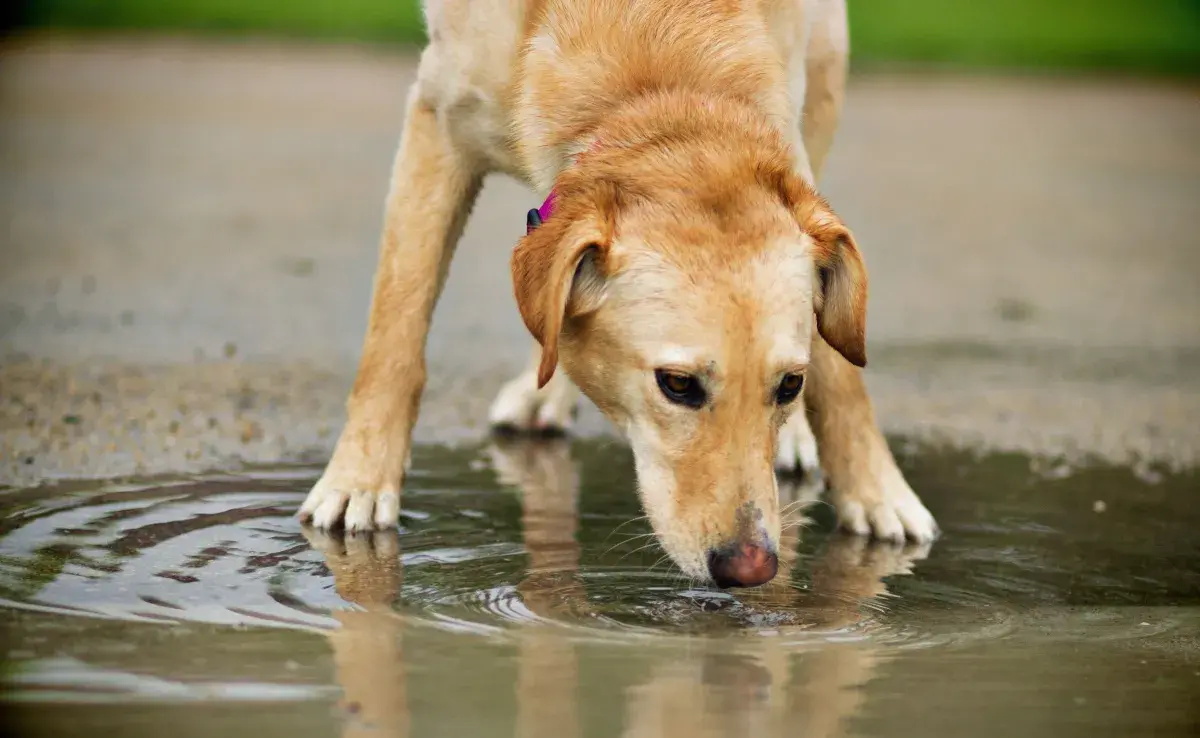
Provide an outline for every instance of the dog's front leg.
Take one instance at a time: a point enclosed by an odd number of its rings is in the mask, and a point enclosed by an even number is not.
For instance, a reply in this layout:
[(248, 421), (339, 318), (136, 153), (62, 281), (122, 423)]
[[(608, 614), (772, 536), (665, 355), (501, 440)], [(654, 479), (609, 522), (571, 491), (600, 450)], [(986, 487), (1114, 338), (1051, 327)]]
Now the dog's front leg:
[(398, 519), (401, 484), (426, 373), (424, 354), (431, 316), (447, 274), (452, 254), (482, 181), (479, 167), (455, 147), (433, 109), (422, 100), (417, 84), (410, 93), (405, 124), (393, 169), (367, 332), (355, 382), (347, 406), (348, 418), (326, 470), (301, 507), (300, 517), (323, 529), (342, 525), (351, 531), (394, 526)]
[[(919, 541), (930, 541), (937, 531), (933, 518), (904, 479), (876, 422), (860, 371), (814, 333), (812, 369), (804, 396), (812, 431), (808, 434), (804, 415), (797, 411), (783, 430), (777, 466), (788, 470), (811, 464), (805, 454), (810, 439), (815, 436), (820, 463), (827, 479), (842, 528), (858, 534), (899, 541), (909, 538)], [(845, 0), (831, 0), (811, 7), (817, 14), (812, 19), (805, 69), (806, 79), (801, 128), (807, 163), (799, 169), (815, 178), (820, 175), (842, 113), (849, 58), (849, 41)]]
[[(787, 473), (799, 473), (804, 479), (814, 478), (819, 468), (819, 457), (817, 441), (811, 428), (803, 405), (794, 410), (792, 415), (780, 430), (775, 464), (776, 470)], [(803, 399), (796, 402), (803, 403)]]
[(538, 369), (541, 359), (541, 346), (535, 340), (532, 344), (532, 353), (526, 368), (522, 373), (504, 385), (493, 402), (489, 411), (489, 423), (496, 429), (519, 432), (556, 433), (569, 431), (573, 423), (579, 400), (579, 391), (560, 367), (544, 387), (538, 389)]
[(818, 335), (814, 335), (812, 363), (806, 395), (807, 406), (819, 449), (822, 468), (827, 478), (841, 527), (853, 533), (899, 542), (909, 539), (920, 542), (931, 541), (938, 530), (932, 516), (905, 480), (879, 428), (859, 369), (847, 361)]

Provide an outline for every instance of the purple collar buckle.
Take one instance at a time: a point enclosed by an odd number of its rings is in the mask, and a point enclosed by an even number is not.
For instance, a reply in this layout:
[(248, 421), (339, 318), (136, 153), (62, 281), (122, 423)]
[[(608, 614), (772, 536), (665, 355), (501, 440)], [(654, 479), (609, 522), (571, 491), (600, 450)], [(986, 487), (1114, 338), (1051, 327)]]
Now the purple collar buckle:
[(534, 230), (550, 217), (553, 212), (556, 196), (552, 189), (547, 198), (539, 208), (529, 210), (527, 214), (527, 235)]

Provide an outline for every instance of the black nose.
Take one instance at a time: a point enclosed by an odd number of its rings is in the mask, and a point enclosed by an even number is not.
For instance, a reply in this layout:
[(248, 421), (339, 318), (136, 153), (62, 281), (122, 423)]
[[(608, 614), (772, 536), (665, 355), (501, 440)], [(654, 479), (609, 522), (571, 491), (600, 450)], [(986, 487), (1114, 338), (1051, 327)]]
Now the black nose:
[(756, 544), (740, 544), (710, 552), (708, 559), (708, 569), (713, 580), (720, 588), (741, 587), (755, 587), (766, 583), (776, 576), (778, 565), (778, 559), (776, 554)]

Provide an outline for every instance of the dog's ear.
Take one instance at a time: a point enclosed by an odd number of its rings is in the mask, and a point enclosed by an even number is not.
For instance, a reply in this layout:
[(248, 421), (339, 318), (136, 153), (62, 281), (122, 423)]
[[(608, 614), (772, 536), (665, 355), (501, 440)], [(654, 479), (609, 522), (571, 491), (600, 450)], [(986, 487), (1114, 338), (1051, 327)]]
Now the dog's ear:
[(603, 295), (605, 264), (612, 232), (610, 219), (596, 207), (575, 202), (563, 202), (560, 197), (560, 210), (522, 238), (512, 255), (511, 264), (515, 296), (524, 324), (543, 349), (537, 375), (540, 389), (551, 379), (557, 365), (559, 336), (565, 319), (589, 313), (599, 307)]
[(851, 233), (832, 210), (826, 201), (806, 184), (796, 178), (785, 187), (789, 203), (801, 228), (813, 241), (813, 257), (817, 272), (817, 290), (814, 301), (818, 331), (828, 344), (854, 365), (861, 367), (866, 365), (866, 314), (868, 287), (865, 265)]

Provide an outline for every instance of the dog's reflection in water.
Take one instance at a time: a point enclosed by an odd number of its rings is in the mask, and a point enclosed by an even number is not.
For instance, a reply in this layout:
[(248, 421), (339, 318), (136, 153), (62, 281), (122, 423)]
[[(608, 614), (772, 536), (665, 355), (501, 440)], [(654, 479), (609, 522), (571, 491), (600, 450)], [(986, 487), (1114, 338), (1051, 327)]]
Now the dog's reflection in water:
[[(536, 616), (551, 619), (567, 614), (577, 615), (586, 609), (586, 592), (577, 576), (581, 549), (577, 540), (579, 479), (577, 467), (570, 456), (570, 444), (564, 439), (495, 439), (487, 451), (500, 483), (520, 490), (522, 498), (522, 531), (528, 559), (526, 574), (518, 587), (523, 603)], [(578, 653), (567, 635), (540, 627), (520, 633), (517, 687), (517, 726), (515, 734), (521, 738), (574, 738), (581, 734), (578, 700)]]
[[(825, 643), (804, 651), (780, 647), (776, 638), (745, 639), (732, 649), (722, 640), (699, 638), (685, 652), (674, 648), (661, 660), (642, 654), (650, 665), (648, 679), (640, 669), (625, 688), (624, 736), (834, 736), (844, 734), (847, 720), (859, 711), (866, 685), (881, 657), (868, 641)], [(351, 714), (342, 736), (409, 735), (410, 723), (402, 648), (402, 618), (392, 610), (402, 576), (396, 532), (392, 531), (343, 538), (306, 530), (310, 543), (324, 554), (341, 597), (359, 608), (334, 613), (342, 628), (329, 633), (345, 707)], [(580, 550), (577, 538), (579, 477), (566, 440), (557, 439), (496, 439), (488, 452), (501, 483), (518, 488), (522, 498), (524, 543), (530, 563), (518, 589), (524, 606), (535, 616), (553, 620), (587, 613), (587, 594), (578, 576)], [(781, 576), (762, 588), (738, 592), (739, 599), (755, 608), (803, 609), (809, 627), (838, 628), (852, 626), (862, 618), (862, 602), (886, 593), (883, 577), (904, 573), (928, 553), (928, 546), (903, 548), (869, 543), (859, 537), (835, 535), (811, 566), (811, 589), (801, 593), (787, 583), (786, 569), (795, 565), (805, 510), (817, 501), (818, 485), (781, 482), (781, 505), (790, 510), (780, 544)], [(560, 629), (535, 627), (517, 631), (516, 735), (531, 738), (580, 736), (579, 645)]]
[(402, 578), (398, 531), (392, 530), (345, 536), (305, 527), (304, 534), (313, 548), (321, 552), (333, 576), (338, 596), (358, 607), (336, 610), (332, 614), (341, 626), (328, 632), (333, 652), (337, 680), (343, 691), (342, 707), (350, 715), (342, 732), (343, 738), (364, 738), (368, 736), (408, 736), (410, 729), (405, 666), (402, 648), (403, 622), (392, 606), (398, 595)]
[[(862, 688), (870, 679), (882, 655), (867, 641), (823, 643), (802, 651), (781, 648), (776, 638), (747, 639), (733, 652), (712, 640), (701, 641), (695, 657), (659, 664), (643, 684), (633, 689), (628, 703), (626, 736), (836, 736), (846, 734), (848, 720), (858, 712), (864, 697)], [(755, 608), (800, 612), (807, 630), (834, 630), (853, 626), (863, 619), (862, 602), (886, 593), (883, 577), (910, 572), (913, 564), (928, 555), (929, 545), (901, 547), (870, 543), (858, 536), (834, 535), (818, 558), (803, 565), (811, 567), (811, 587), (801, 593), (788, 581), (791, 568), (797, 565), (797, 544), (807, 520), (805, 512), (819, 500), (820, 484), (780, 480), (781, 506), (788, 511), (779, 545), (781, 574), (762, 588), (738, 592), (739, 599)]]

